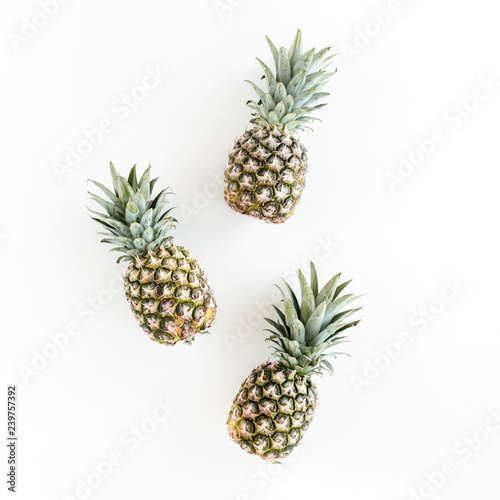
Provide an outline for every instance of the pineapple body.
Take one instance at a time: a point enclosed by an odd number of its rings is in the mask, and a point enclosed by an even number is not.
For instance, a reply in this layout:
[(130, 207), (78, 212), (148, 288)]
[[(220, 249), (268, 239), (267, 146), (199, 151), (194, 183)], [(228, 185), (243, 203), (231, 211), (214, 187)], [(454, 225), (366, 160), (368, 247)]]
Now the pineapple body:
[(216, 306), (213, 294), (206, 281), (204, 273), (188, 250), (171, 242), (137, 256), (127, 269), (124, 278), (124, 287), (127, 300), (137, 320), (144, 331), (152, 340), (168, 345), (173, 345), (180, 341), (191, 343), (195, 336), (211, 325), (215, 318)]
[(296, 371), (285, 367), (278, 361), (272, 362), (268, 361), (254, 369), (247, 379), (243, 383), (234, 401), (229, 414), (228, 427), (230, 438), (237, 443), (248, 453), (255, 454), (268, 461), (275, 461), (283, 458), (290, 454), (300, 441), (314, 416), (317, 403), (317, 389), (308, 376), (298, 375)]
[(228, 165), (225, 171), (224, 184), (225, 200), (233, 210), (273, 223), (283, 223), (292, 215), (302, 195), (307, 169), (307, 154), (299, 139), (285, 129), (280, 131), (278, 127), (255, 125), (236, 140), (233, 148), (229, 155)]

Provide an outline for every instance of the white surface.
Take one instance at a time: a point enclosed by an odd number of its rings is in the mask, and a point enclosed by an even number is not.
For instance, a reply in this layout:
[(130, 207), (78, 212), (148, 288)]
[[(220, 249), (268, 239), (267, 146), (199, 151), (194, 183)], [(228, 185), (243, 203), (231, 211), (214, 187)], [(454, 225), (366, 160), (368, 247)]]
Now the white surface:
[[(7, 382), (19, 385), (19, 470), (17, 499), (84, 498), (75, 492), (79, 481), (98, 481), (93, 464), (121, 454), (122, 461), (89, 498), (243, 499), (308, 498), (314, 488), (339, 500), (408, 500), (411, 489), (442, 500), (499, 497), (500, 432), (481, 432), (490, 411), (499, 413), (499, 342), (497, 313), (499, 273), (498, 195), (500, 86), (495, 88), (466, 119), (458, 120), (454, 107), (473, 95), (482, 78), (499, 82), (500, 4), (494, 0), (403, 1), (307, 2), (229, 1), (69, 1), (16, 52), (12, 37), (41, 10), (37, 1), (3, 1), (1, 9), (2, 208), (0, 254), (2, 259), (1, 434), (5, 435), (5, 394)], [(353, 357), (336, 360), (336, 376), (319, 380), (321, 408), (302, 445), (282, 467), (269, 467), (228, 440), (225, 424), (229, 406), (243, 378), (269, 355), (260, 308), (274, 299), (273, 284), (315, 255), (323, 281), (338, 271), (353, 279), (352, 292), (369, 294), (348, 350)], [(108, 160), (124, 172), (136, 162), (142, 170), (150, 161), (162, 184), (172, 186), (183, 209), (175, 239), (192, 250), (206, 270), (219, 303), (217, 324), (191, 347), (167, 348), (149, 341), (136, 324), (119, 289), (94, 317), (88, 312), (92, 299), (107, 300), (120, 268), (99, 237), (86, 209), (88, 177), (109, 184)], [(231, 212), (223, 200), (220, 177), (232, 141), (244, 130), (250, 113), (244, 102), (253, 96), (244, 79), (257, 80), (261, 74), (254, 56), (270, 61), (264, 34), (287, 47), (299, 25), (307, 47), (332, 45), (339, 54), (330, 97), (314, 135), (302, 136), (311, 153), (308, 185), (297, 215), (278, 228)], [(439, 127), (447, 139), (392, 192), (385, 175)], [(52, 167), (104, 119), (114, 130), (59, 182)], [(158, 67), (169, 74), (131, 111), (118, 102), (144, 80), (148, 69)], [(364, 373), (367, 365), (387, 362), (382, 345), (393, 342), (404, 331), (412, 340), (380, 374)], [(434, 493), (423, 483), (448, 460), (455, 467)], [(46, 345), (72, 322), (80, 331), (55, 353)], [(155, 424), (157, 398), (169, 398), (178, 408), (163, 422)], [(33, 375), (23, 379), (18, 369), (29, 366), (42, 351), (55, 356)], [(383, 28), (374, 23), (374, 12), (396, 6), (397, 12)], [(128, 433), (141, 424), (152, 433), (138, 446)], [(448, 279), (466, 288), (454, 295), (444, 291), (448, 305), (439, 300)], [(483, 443), (469, 457), (462, 439), (472, 434)], [(351, 58), (348, 45), (359, 44), (366, 26), (373, 36)], [(430, 306), (439, 313), (430, 321), (418, 319), (419, 308)], [(373, 379), (357, 392), (355, 382), (366, 375)]]

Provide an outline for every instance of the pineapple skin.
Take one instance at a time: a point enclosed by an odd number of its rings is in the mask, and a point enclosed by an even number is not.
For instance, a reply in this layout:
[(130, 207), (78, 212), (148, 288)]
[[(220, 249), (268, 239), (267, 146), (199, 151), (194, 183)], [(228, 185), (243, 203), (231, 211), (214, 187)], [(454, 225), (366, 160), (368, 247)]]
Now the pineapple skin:
[(276, 126), (267, 126), (255, 125), (237, 139), (229, 156), (224, 178), (224, 190), (225, 200), (233, 210), (275, 224), (283, 223), (292, 216), (303, 192), (307, 170), (307, 155), (306, 150), (297, 137), (285, 129), (281, 130)]
[(299, 443), (313, 418), (318, 401), (316, 386), (309, 377), (299, 375), (293, 370), (284, 367), (279, 361), (271, 362), (267, 361), (254, 369), (243, 383), (232, 404), (227, 423), (230, 438), (248, 453), (256, 455), (269, 462), (275, 462), (289, 455)]
[(162, 245), (157, 248), (136, 256), (134, 262), (127, 268), (124, 278), (125, 295), (134, 314), (141, 327), (150, 339), (162, 344), (173, 345), (180, 341), (189, 344), (194, 340), (194, 336), (201, 333), (213, 323), (216, 313), (216, 304), (212, 291), (206, 281), (205, 274), (187, 249), (175, 245), (172, 241), (167, 245)]

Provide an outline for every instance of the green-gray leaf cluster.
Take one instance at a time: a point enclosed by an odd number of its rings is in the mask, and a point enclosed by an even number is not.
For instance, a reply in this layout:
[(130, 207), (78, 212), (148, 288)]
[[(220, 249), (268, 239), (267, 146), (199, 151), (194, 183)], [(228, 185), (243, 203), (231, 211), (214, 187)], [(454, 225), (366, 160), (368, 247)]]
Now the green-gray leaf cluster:
[(301, 32), (299, 29), (289, 50), (283, 47), (278, 49), (270, 39), (266, 37), (273, 56), (275, 67), (274, 73), (261, 59), (257, 59), (264, 72), (264, 77), (268, 89), (264, 90), (248, 80), (259, 97), (259, 101), (249, 101), (248, 105), (254, 110), (252, 123), (263, 126), (272, 125), (292, 131), (311, 129), (309, 123), (319, 119), (310, 115), (327, 104), (320, 102), (329, 94), (322, 91), (324, 87), (336, 71), (326, 72), (336, 54), (329, 55), (330, 47), (316, 52), (314, 48), (303, 53)]
[(105, 232), (98, 233), (106, 237), (100, 241), (116, 245), (111, 251), (123, 253), (117, 261), (131, 261), (134, 257), (150, 250), (155, 250), (161, 245), (167, 243), (173, 238), (167, 234), (175, 226), (176, 220), (168, 214), (174, 209), (168, 206), (168, 196), (172, 193), (169, 188), (163, 190), (153, 199), (152, 194), (157, 178), (151, 180), (150, 175), (151, 165), (147, 168), (138, 180), (135, 164), (126, 179), (120, 174), (111, 162), (110, 163), (113, 191), (96, 181), (90, 180), (111, 200), (108, 201), (90, 192), (91, 199), (104, 208), (105, 213), (92, 210), (92, 219), (98, 222), (104, 227)]
[(327, 358), (343, 353), (330, 351), (332, 347), (347, 341), (347, 337), (343, 332), (359, 323), (360, 321), (346, 322), (347, 318), (358, 312), (361, 308), (345, 309), (349, 304), (362, 296), (350, 294), (341, 295), (343, 291), (351, 281), (340, 283), (340, 273), (330, 279), (323, 288), (319, 291), (317, 273), (315, 265), (311, 261), (310, 266), (310, 273), (311, 277), (309, 283), (301, 270), (298, 271), (301, 293), (300, 303), (295, 293), (288, 283), (284, 281), (286, 292), (278, 287), (282, 295), (284, 304), (284, 311), (273, 305), (278, 315), (278, 321), (266, 317), (267, 322), (272, 326), (271, 335), (268, 339), (273, 345), (275, 353), (284, 366), (295, 370), (300, 374), (310, 376), (314, 374), (322, 374), (325, 370), (333, 374), (333, 367)]

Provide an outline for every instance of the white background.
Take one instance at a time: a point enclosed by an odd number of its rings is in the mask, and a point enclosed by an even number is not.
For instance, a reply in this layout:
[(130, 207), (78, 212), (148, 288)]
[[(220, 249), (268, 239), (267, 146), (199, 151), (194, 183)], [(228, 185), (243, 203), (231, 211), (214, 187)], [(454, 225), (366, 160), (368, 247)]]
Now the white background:
[[(500, 243), (498, 217), (500, 78), (500, 4), (494, 0), (310, 2), (289, 1), (69, 1), (46, 21), (38, 1), (3, 0), (0, 13), (2, 178), (0, 255), (2, 262), (1, 398), (4, 402), (7, 383), (18, 384), (19, 444), (18, 497), (22, 499), (112, 498), (303, 499), (317, 491), (339, 500), (467, 499), (499, 497), (500, 432), (489, 415), (499, 413), (500, 346), (497, 317)], [(281, 466), (269, 466), (228, 440), (225, 418), (242, 379), (269, 355), (262, 318), (275, 297), (272, 285), (311, 258), (316, 258), (322, 282), (341, 270), (352, 281), (351, 292), (366, 293), (361, 323), (352, 333), (351, 356), (336, 359), (336, 375), (318, 380), (321, 405), (301, 447)], [(109, 159), (124, 173), (136, 162), (142, 171), (150, 161), (163, 186), (173, 187), (180, 223), (174, 237), (198, 257), (217, 296), (217, 323), (192, 346), (168, 348), (150, 341), (137, 325), (118, 287), (119, 266), (99, 237), (87, 211), (89, 177), (109, 185)], [(243, 132), (250, 114), (244, 103), (254, 95), (243, 79), (260, 79), (256, 55), (271, 63), (264, 35), (288, 47), (297, 27), (302, 27), (306, 48), (333, 45), (339, 70), (329, 86), (331, 94), (314, 133), (302, 135), (311, 155), (308, 184), (297, 214), (284, 225), (272, 226), (232, 212), (224, 202), (220, 177), (234, 139)], [(114, 128), (77, 164), (58, 176), (54, 168), (104, 119)], [(400, 156), (420, 162), (391, 189), (387, 172), (399, 175)], [(93, 466), (119, 454), (122, 459), (107, 478), (98, 477)], [(138, 89), (151, 67), (166, 73), (152, 91)], [(177, 407), (164, 422), (154, 422), (159, 397)], [(143, 425), (143, 440), (137, 448), (130, 439), (130, 431)], [(143, 100), (127, 108), (119, 100), (131, 93)], [(428, 143), (437, 127), (446, 138), (436, 145)], [(423, 157), (414, 141), (425, 141), (431, 153)], [(0, 436), (6, 434), (5, 405), (2, 401)], [(73, 324), (79, 329), (70, 338), (62, 332)], [(6, 448), (2, 445), (1, 470), (6, 471)], [(480, 79), (496, 82), (488, 94)], [(436, 473), (448, 461), (447, 477)], [(401, 348), (395, 344), (402, 335), (409, 341)], [(35, 19), (43, 27), (25, 27)], [(90, 494), (80, 484), (91, 481)]]

